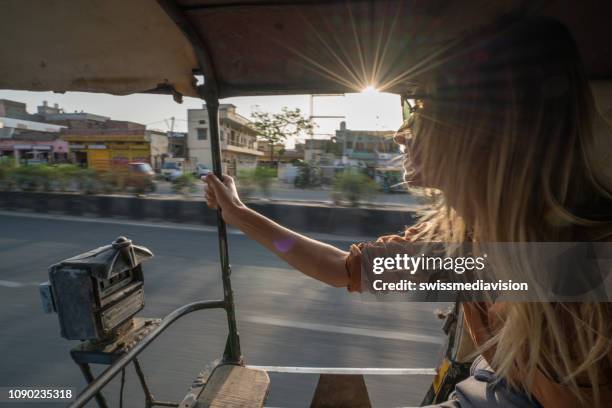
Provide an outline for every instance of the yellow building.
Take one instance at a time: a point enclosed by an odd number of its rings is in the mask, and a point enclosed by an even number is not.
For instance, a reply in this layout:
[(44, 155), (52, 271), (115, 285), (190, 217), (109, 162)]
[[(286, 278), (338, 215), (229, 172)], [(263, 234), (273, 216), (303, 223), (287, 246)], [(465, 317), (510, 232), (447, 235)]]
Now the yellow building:
[(162, 163), (162, 156), (167, 155), (168, 143), (167, 136), (162, 132), (125, 130), (107, 131), (98, 130), (91, 132), (74, 130), (68, 134), (62, 135), (62, 139), (69, 143), (69, 157), (74, 163), (98, 170), (108, 170), (123, 167), (132, 162), (147, 162), (154, 168), (159, 168)]

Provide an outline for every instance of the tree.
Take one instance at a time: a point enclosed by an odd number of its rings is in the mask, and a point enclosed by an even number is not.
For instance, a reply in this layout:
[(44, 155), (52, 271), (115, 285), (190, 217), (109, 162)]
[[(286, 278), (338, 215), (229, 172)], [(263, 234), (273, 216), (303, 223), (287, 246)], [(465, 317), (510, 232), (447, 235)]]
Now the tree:
[(280, 113), (276, 113), (272, 114), (268, 112), (255, 111), (251, 114), (252, 120), (250, 125), (258, 134), (258, 140), (267, 143), (270, 149), (270, 162), (273, 166), (274, 152), (274, 146), (279, 143), (284, 143), (288, 137), (297, 137), (304, 135), (311, 134), (313, 130), (313, 125), (311, 121), (303, 116), (300, 108), (290, 109), (284, 106)]

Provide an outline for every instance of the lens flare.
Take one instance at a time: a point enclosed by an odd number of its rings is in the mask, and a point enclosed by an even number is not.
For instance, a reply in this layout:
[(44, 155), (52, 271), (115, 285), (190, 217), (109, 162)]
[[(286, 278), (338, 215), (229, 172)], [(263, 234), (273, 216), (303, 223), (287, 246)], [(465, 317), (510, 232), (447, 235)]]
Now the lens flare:
[(368, 85), (368, 86), (364, 88), (361, 92), (361, 93), (366, 94), (376, 94), (380, 93), (376, 87), (372, 85)]

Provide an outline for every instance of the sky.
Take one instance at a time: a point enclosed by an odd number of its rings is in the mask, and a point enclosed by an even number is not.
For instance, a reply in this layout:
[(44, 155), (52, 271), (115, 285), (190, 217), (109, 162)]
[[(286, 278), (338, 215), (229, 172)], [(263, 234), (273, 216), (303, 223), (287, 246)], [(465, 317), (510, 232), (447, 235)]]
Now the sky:
[[(36, 107), (46, 101), (51, 105), (56, 103), (67, 112), (80, 111), (108, 116), (117, 120), (127, 120), (145, 124), (150, 129), (169, 130), (164, 119), (175, 117), (175, 131), (186, 131), (187, 109), (196, 109), (201, 107), (204, 102), (199, 99), (186, 97), (182, 104), (176, 104), (169, 95), (138, 94), (126, 96), (116, 96), (105, 94), (70, 92), (63, 94), (57, 94), (50, 92), (36, 92), (0, 90), (0, 99), (8, 99), (26, 103), (29, 113), (36, 113)], [(400, 99), (398, 95), (382, 93), (369, 90), (361, 93), (338, 96), (314, 96), (313, 101), (313, 116), (344, 116), (344, 118), (325, 119), (315, 118), (317, 138), (325, 138), (339, 128), (339, 122), (343, 120), (347, 122), (347, 128), (357, 130), (396, 130), (401, 124)], [(236, 105), (238, 113), (248, 118), (255, 109), (271, 112), (279, 112), (282, 107), (299, 108), (307, 118), (310, 114), (310, 95), (293, 95), (286, 96), (244, 97), (223, 99), (220, 103), (231, 103)], [(294, 141), (289, 141), (288, 145), (292, 146)]]

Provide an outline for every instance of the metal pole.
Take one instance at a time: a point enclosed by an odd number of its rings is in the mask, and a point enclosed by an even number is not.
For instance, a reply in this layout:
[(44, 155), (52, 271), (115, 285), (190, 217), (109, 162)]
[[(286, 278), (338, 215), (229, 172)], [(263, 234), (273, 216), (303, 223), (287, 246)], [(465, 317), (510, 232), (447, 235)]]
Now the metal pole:
[(180, 405), (177, 403), (162, 401), (157, 401), (152, 394), (146, 382), (142, 368), (140, 365), (139, 360), (135, 357), (133, 360), (133, 364), (138, 378), (140, 382), (142, 388), (145, 395), (145, 408), (149, 408), (155, 406), (177, 407)]
[[(85, 363), (77, 363), (82, 372), (88, 384), (92, 383), (94, 380), (94, 378), (90, 368), (89, 364)], [(109, 408), (104, 397), (99, 390), (99, 392), (95, 394), (95, 398), (99, 407), (100, 408)]]
[[(214, 174), (221, 179), (222, 175), (221, 154), (219, 143), (219, 122), (218, 118), (219, 94), (216, 71), (208, 47), (185, 14), (185, 11), (176, 0), (157, 0), (160, 5), (181, 30), (187, 39), (191, 43), (201, 71), (205, 79), (204, 85), (198, 87), (199, 96), (206, 102), (210, 122), (211, 150)], [(222, 277), (229, 332), (223, 361), (233, 363), (240, 363), (242, 359), (235, 317), (234, 305), (230, 279), (231, 270), (229, 263), (226, 227), (219, 211), (217, 215), (218, 223), (218, 232), (220, 252), (220, 259), (222, 270)]]
[[(224, 362), (241, 364), (242, 360), (239, 337), (236, 323), (233, 294), (230, 277), (231, 273), (231, 268), (229, 260), (226, 225), (222, 217), (221, 210), (217, 210), (217, 216), (218, 238), (223, 288), (228, 324), (228, 336), (223, 358)], [(212, 164), (214, 175), (222, 180), (222, 170), (221, 153), (219, 139), (219, 101), (217, 97), (214, 93), (204, 93), (205, 100), (209, 119)]]
[(200, 301), (191, 303), (183, 306), (175, 310), (162, 319), (160, 325), (148, 334), (131, 349), (120, 357), (110, 366), (89, 384), (89, 385), (69, 406), (69, 408), (78, 408), (82, 407), (92, 398), (110, 381), (122, 370), (156, 338), (174, 322), (179, 318), (194, 311), (198, 310), (218, 308), (226, 308), (225, 300), (213, 300), (211, 301)]
[(133, 364), (138, 378), (141, 384), (141, 386), (145, 395), (145, 408), (149, 408), (155, 404), (152, 403), (154, 399), (151, 393), (145, 379), (144, 374), (137, 358), (135, 357), (133, 360)]

